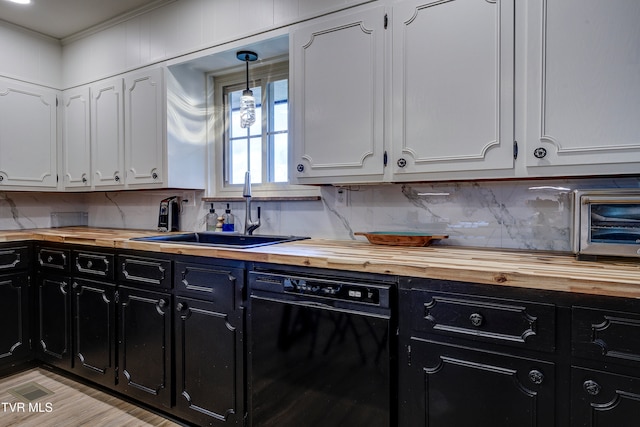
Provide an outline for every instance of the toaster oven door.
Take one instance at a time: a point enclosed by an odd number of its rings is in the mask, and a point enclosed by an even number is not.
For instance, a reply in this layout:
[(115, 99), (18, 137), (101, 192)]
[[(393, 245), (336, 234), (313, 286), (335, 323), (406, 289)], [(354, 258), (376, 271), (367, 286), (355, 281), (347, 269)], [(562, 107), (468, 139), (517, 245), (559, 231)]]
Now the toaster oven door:
[(582, 194), (579, 198), (579, 206), (575, 206), (580, 211), (580, 230), (579, 253), (589, 255), (622, 256), (631, 256), (640, 257), (640, 192), (629, 194)]

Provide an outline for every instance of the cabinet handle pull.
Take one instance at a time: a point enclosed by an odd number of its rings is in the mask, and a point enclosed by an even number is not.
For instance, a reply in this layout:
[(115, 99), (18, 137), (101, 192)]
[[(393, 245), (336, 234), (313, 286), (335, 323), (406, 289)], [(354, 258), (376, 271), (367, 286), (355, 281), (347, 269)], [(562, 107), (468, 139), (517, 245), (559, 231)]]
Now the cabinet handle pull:
[(482, 315), (478, 313), (472, 313), (469, 318), (473, 326), (478, 327), (482, 326), (483, 322), (484, 324), (484, 319)]
[(404, 168), (407, 164), (407, 163), (406, 159), (402, 158), (401, 158), (397, 160), (397, 166), (401, 168)]
[(85, 184), (87, 183), (87, 179), (86, 177), (82, 177), (82, 183)]
[(114, 178), (115, 181), (118, 182), (120, 181), (120, 178), (117, 174)]
[(601, 386), (596, 382), (592, 380), (587, 380), (583, 383), (583, 387), (586, 393), (592, 396), (595, 396), (599, 394), (601, 390)]
[(160, 299), (158, 302), (159, 309), (160, 308), (165, 308), (168, 304), (167, 300), (165, 299)]
[(4, 177), (0, 175), (0, 181), (1, 183), (4, 179)]
[(305, 168), (303, 164), (298, 164), (296, 168), (297, 171), (299, 172), (303, 172)]
[(152, 177), (155, 181), (158, 177), (158, 174), (154, 172), (152, 175)]
[(539, 147), (534, 150), (534, 156), (539, 159), (541, 159), (545, 157), (547, 153), (547, 151), (546, 149), (542, 147)]
[(538, 385), (542, 384), (544, 380), (544, 375), (541, 371), (534, 369), (529, 372), (529, 378), (532, 383)]
[(179, 312), (185, 311), (187, 307), (187, 304), (180, 302), (176, 305), (176, 310)]

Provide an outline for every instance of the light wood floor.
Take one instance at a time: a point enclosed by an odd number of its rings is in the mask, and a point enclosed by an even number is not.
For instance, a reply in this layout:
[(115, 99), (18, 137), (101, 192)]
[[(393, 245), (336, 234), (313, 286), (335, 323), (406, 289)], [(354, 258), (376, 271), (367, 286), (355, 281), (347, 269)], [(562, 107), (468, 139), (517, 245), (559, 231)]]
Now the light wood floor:
[[(162, 417), (105, 393), (91, 388), (41, 368), (36, 368), (5, 378), (0, 378), (0, 426), (5, 427), (13, 426), (26, 427), (51, 427), (55, 426), (76, 427), (82, 426), (137, 427), (149, 426), (170, 427), (179, 425)], [(40, 398), (32, 403), (31, 412), (27, 402), (21, 409), (21, 400), (9, 393), (10, 389), (30, 382), (34, 382), (55, 393)]]

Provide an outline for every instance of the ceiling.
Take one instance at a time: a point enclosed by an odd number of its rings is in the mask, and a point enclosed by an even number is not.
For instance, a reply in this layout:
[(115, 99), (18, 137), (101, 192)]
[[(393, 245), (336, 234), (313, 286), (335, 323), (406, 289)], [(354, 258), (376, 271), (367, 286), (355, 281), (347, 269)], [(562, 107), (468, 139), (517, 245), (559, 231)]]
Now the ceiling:
[(5, 0), (0, 0), (0, 19), (57, 39), (62, 39), (126, 13), (158, 3), (166, 3), (168, 0), (31, 0), (31, 4), (25, 5), (18, 4)]

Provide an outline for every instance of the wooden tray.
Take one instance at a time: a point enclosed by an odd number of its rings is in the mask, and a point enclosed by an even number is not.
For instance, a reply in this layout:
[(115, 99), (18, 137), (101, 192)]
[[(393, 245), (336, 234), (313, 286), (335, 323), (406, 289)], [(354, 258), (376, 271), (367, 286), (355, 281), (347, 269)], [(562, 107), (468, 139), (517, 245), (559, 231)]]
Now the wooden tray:
[(448, 235), (435, 235), (418, 232), (388, 232), (381, 231), (377, 232), (355, 232), (354, 235), (361, 235), (366, 237), (370, 243), (382, 245), (405, 246), (423, 247), (428, 246), (434, 241), (448, 238)]

